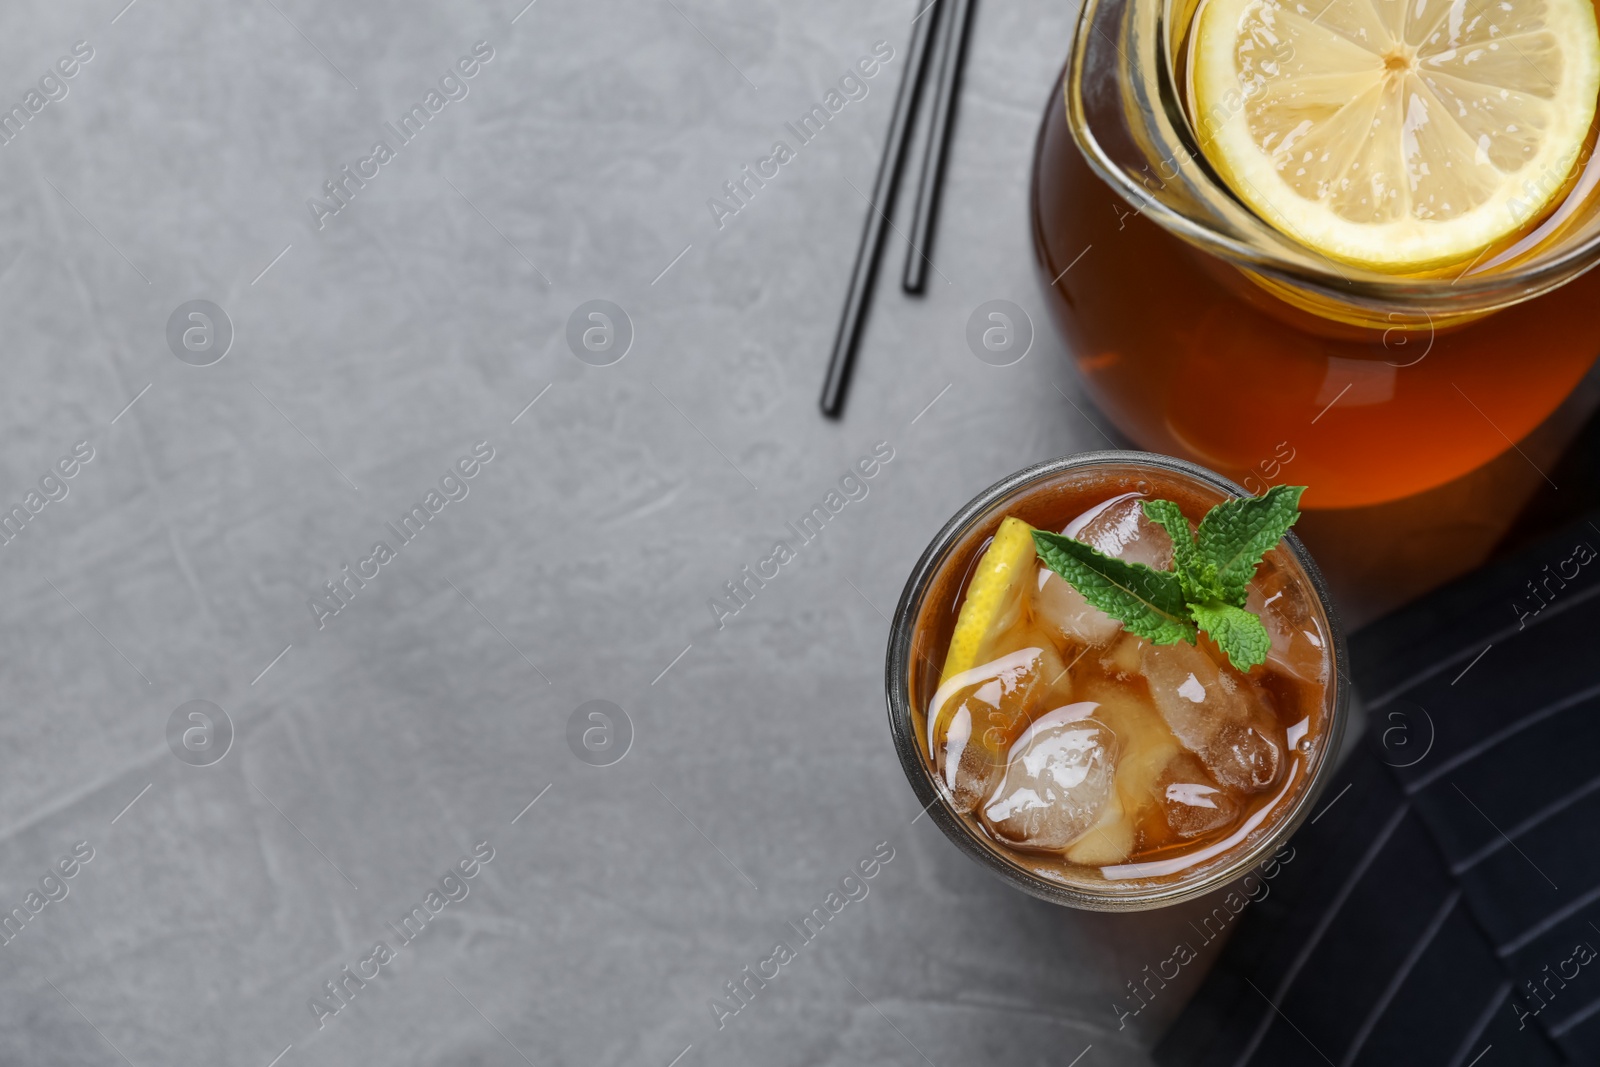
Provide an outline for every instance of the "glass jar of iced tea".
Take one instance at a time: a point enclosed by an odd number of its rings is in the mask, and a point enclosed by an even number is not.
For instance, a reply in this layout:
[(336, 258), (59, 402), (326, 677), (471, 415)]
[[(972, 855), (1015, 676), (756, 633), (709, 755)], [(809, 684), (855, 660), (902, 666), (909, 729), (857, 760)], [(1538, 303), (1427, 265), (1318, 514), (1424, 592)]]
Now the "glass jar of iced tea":
[[(1600, 352), (1600, 274), (1586, 273), (1600, 257), (1600, 168), (1594, 161), (1595, 29), (1589, 0), (1508, 0), (1488, 6), (1429, 0), (1086, 0), (1063, 83), (1048, 105), (1037, 148), (1032, 192), (1036, 246), (1053, 307), (1091, 394), (1116, 425), (1139, 446), (1192, 458), (1253, 490), (1284, 478), (1309, 485), (1304, 507), (1345, 508), (1399, 499), (1465, 475), (1514, 446), (1562, 405)], [(1240, 90), (1199, 97), (1232, 77)], [(1461, 176), (1446, 194), (1434, 189), (1443, 174)], [(1211, 43), (1203, 40), (1208, 8), (1217, 14)]]
[[(988, 582), (981, 611), (964, 611), (978, 576), (995, 570), (990, 548), (1001, 544), (1007, 522), (1067, 535), (1117, 559), (1171, 571), (1174, 542), (1143, 510), (1145, 500), (1172, 500), (1193, 523), (1241, 488), (1189, 462), (1139, 452), (1097, 452), (1032, 466), (982, 492), (946, 525), (919, 560), (898, 605), (889, 642), (886, 681), (891, 729), (904, 770), (933, 819), (961, 849), (1013, 885), (1048, 901), (1094, 910), (1143, 910), (1197, 897), (1244, 875), (1275, 851), (1308, 813), (1334, 767), (1346, 720), (1345, 646), (1315, 564), (1292, 533), (1265, 554), (1248, 587), (1246, 607), (1260, 617), (1272, 642), (1264, 663), (1241, 671), (1202, 633), (1195, 644), (1145, 641), (1093, 605), (1012, 538), (1004, 595)], [(968, 634), (957, 656), (952, 641), (959, 616)]]

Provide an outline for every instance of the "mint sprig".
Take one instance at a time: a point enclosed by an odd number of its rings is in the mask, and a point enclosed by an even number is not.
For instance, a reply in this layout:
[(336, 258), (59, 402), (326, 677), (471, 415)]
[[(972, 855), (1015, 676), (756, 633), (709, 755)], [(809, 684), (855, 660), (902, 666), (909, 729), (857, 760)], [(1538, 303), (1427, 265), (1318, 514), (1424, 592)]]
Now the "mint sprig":
[(1107, 556), (1090, 546), (1063, 535), (1035, 530), (1033, 536), (1040, 560), (1077, 589), (1092, 605), (1121, 622), (1127, 631), (1156, 644), (1195, 643), (1197, 630), (1204, 631), (1238, 669), (1245, 672), (1266, 661), (1271, 640), (1260, 618), (1244, 608), (1250, 582), (1266, 552), (1276, 545), (1299, 517), (1298, 504), (1305, 486), (1275, 486), (1259, 497), (1228, 500), (1212, 508), (1193, 532), (1179, 505), (1162, 499), (1143, 502), (1144, 514), (1167, 532), (1173, 543), (1174, 569), (1166, 572)]

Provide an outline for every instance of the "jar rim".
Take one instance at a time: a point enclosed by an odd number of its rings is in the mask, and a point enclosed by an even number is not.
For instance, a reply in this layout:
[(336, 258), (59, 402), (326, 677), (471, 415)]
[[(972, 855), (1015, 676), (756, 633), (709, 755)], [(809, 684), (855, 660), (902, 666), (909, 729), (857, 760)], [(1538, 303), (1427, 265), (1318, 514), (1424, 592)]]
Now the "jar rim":
[[(1471, 262), (1457, 277), (1388, 274), (1330, 258), (1289, 239), (1256, 215), (1196, 159), (1200, 154), (1171, 120), (1171, 113), (1183, 114), (1166, 36), (1170, 31), (1173, 0), (1084, 0), (1063, 79), (1068, 127), (1091, 169), (1132, 207), (1178, 237), (1245, 270), (1292, 288), (1306, 288), (1325, 298), (1346, 302), (1369, 313), (1363, 321), (1407, 325), (1402, 317), (1412, 316), (1415, 326), (1442, 326), (1461, 318), (1477, 317), (1548, 292), (1600, 264), (1600, 225), (1585, 239), (1556, 243), (1549, 251), (1532, 254), (1523, 262), (1502, 268)], [(1123, 122), (1135, 113), (1152, 127), (1140, 127), (1134, 138), (1148, 151), (1177, 144), (1179, 151), (1151, 161), (1172, 166), (1190, 191), (1218, 216), (1216, 224), (1190, 214), (1153, 194), (1112, 157), (1096, 134), (1084, 92), (1092, 76), (1089, 50), (1097, 41), (1116, 49), (1121, 62), (1116, 71)], [(1120, 13), (1119, 26), (1098, 24)], [(1220, 222), (1238, 230), (1226, 233)]]

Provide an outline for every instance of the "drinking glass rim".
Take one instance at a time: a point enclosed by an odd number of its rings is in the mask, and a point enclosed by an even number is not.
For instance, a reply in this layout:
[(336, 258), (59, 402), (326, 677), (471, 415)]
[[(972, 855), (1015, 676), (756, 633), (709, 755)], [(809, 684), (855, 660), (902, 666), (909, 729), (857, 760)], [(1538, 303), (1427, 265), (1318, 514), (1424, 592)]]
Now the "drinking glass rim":
[[(1104, 0), (1084, 0), (1074, 32), (1073, 43), (1062, 81), (1069, 130), (1093, 172), (1142, 215), (1149, 215), (1158, 225), (1197, 246), (1251, 269), (1294, 282), (1321, 287), (1337, 276), (1352, 292), (1369, 300), (1403, 297), (1411, 301), (1448, 297), (1456, 303), (1474, 302), (1474, 313), (1488, 313), (1532, 298), (1575, 278), (1600, 263), (1600, 232), (1563, 250), (1480, 278), (1419, 277), (1389, 274), (1329, 258), (1277, 231), (1248, 208), (1238, 205), (1259, 227), (1304, 250), (1303, 260), (1289, 258), (1264, 245), (1226, 234), (1173, 208), (1151, 195), (1108, 157), (1089, 125), (1082, 98), (1084, 55), (1094, 31), (1092, 23)], [(1204, 183), (1219, 190), (1231, 201), (1236, 197), (1208, 175)], [(1171, 0), (1125, 0), (1128, 4), (1159, 3), (1167, 8)], [(1429, 323), (1435, 322), (1429, 311), (1409, 311)]]
[(1317, 597), (1329, 627), (1331, 660), (1328, 684), (1333, 690), (1320, 755), (1302, 788), (1270, 832), (1200, 879), (1103, 896), (1080, 886), (1049, 880), (1005, 856), (996, 844), (986, 841), (951, 805), (948, 793), (935, 782), (916, 736), (910, 690), (910, 665), (916, 616), (944, 557), (964, 535), (998, 504), (1040, 481), (1074, 470), (1112, 464), (1143, 466), (1192, 478), (1233, 498), (1250, 495), (1240, 486), (1199, 465), (1170, 456), (1131, 450), (1102, 450), (1075, 454), (1030, 465), (991, 485), (969, 501), (938, 532), (916, 562), (896, 607), (887, 647), (885, 678), (887, 712), (896, 749), (903, 769), (924, 811), (961, 850), (1011, 885), (1045, 901), (1087, 911), (1144, 911), (1194, 899), (1236, 880), (1261, 863), (1298, 829), (1335, 771), (1349, 713), (1351, 689), (1344, 670), (1348, 655), (1344, 634), (1322, 574), (1300, 540), (1291, 531), (1284, 536), (1285, 545)]

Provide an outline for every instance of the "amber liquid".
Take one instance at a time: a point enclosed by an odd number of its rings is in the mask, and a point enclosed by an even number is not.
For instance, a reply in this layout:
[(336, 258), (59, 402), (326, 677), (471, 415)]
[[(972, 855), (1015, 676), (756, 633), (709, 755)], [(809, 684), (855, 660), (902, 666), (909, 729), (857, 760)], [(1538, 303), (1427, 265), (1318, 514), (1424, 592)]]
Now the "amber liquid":
[(1272, 295), (1233, 266), (1208, 256), (1149, 221), (1091, 172), (1071, 137), (1059, 85), (1049, 104), (1037, 148), (1033, 195), (1035, 240), (1053, 309), (1095, 402), (1127, 437), (1149, 450), (1191, 458), (1256, 492), (1280, 483), (1309, 485), (1303, 508), (1350, 508), (1398, 499), (1438, 486), (1478, 468), (1517, 443), (1558, 408), (1600, 352), (1600, 272), (1591, 272), (1550, 293), (1471, 322), (1418, 327), (1397, 317), (1391, 330), (1364, 329), (1312, 315)]
[[(1030, 695), (1022, 707), (1012, 704), (984, 713), (971, 731), (997, 753), (1005, 753), (1035, 719), (1070, 701), (1096, 701), (1102, 706), (1093, 715), (1118, 736), (1120, 746), (1116, 784), (1121, 805), (1135, 825), (1129, 853), (1108, 864), (1072, 862), (1072, 853), (1018, 848), (993, 834), (975, 812), (962, 815), (975, 832), (1013, 860), (1044, 877), (1071, 882), (1138, 879), (1142, 883), (1179, 881), (1227, 861), (1228, 855), (1271, 832), (1305, 787), (1311, 768), (1325, 756), (1332, 676), (1330, 627), (1294, 558), (1281, 545), (1268, 554), (1254, 579), (1265, 589), (1292, 587), (1292, 594), (1310, 606), (1324, 651), (1320, 676), (1309, 680), (1267, 664), (1243, 674), (1233, 669), (1203, 634), (1200, 647), (1234, 683), (1270, 710), (1274, 739), (1283, 753), (1276, 778), (1255, 792), (1229, 795), (1236, 811), (1227, 822), (1199, 835), (1180, 836), (1168, 825), (1154, 775), (1122, 774), (1125, 760), (1131, 768), (1140, 760), (1141, 739), (1155, 739), (1157, 745), (1176, 746), (1155, 708), (1149, 684), (1139, 671), (1142, 640), (1123, 632), (1099, 647), (1046, 635), (1026, 609), (996, 648), (1053, 641), (1052, 659), (1068, 665), (1066, 672)], [(911, 689), (921, 747), (936, 778), (946, 775), (944, 726), (933, 724), (934, 744), (929, 746), (926, 714), (938, 686), (949, 641), (976, 564), (1004, 515), (998, 515), (955, 548), (933, 583), (916, 628), (917, 661)], [(1175, 501), (1194, 523), (1223, 498), (1215, 491), (1153, 471), (1133, 475), (1084, 473), (1042, 486), (1008, 506), (1005, 512), (1039, 529), (1058, 530), (1096, 505), (1129, 491)], [(1168, 869), (1134, 873), (1133, 866), (1169, 860)], [(1202, 785), (1218, 784), (1203, 772), (1187, 776)], [(964, 698), (959, 693), (943, 706), (952, 707)]]

